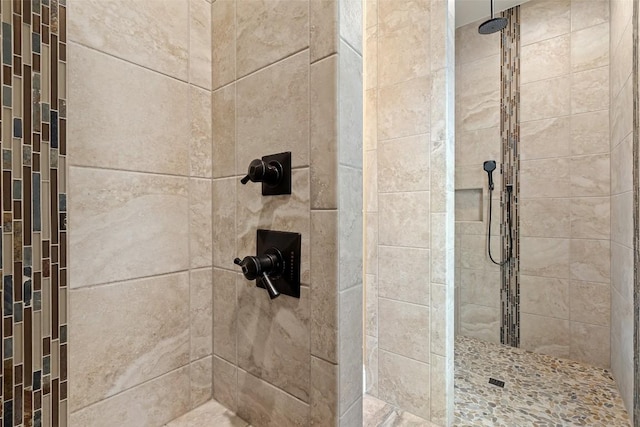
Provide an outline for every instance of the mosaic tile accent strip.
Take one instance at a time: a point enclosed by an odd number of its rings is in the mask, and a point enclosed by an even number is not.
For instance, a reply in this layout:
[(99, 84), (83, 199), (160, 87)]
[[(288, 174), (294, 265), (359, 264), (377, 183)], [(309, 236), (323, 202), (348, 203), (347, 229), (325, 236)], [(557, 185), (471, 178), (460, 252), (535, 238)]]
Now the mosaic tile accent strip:
[[(630, 426), (629, 418), (610, 371), (566, 359), (560, 359), (519, 349), (464, 337), (458, 337), (455, 346), (455, 426), (490, 426), (494, 427), (531, 426)], [(490, 385), (489, 378), (495, 378), (505, 382), (504, 388)]]
[[(501, 162), (501, 171), (503, 178), (501, 201), (502, 212), (501, 217), (502, 259), (507, 260), (511, 254), (510, 245), (513, 244), (512, 259), (502, 268), (501, 285), (501, 342), (518, 348), (520, 341), (520, 314), (519, 303), (520, 299), (519, 280), (519, 211), (518, 207), (520, 172), (519, 150), (520, 134), (520, 95), (520, 6), (503, 11), (502, 16), (508, 19), (509, 25), (502, 31), (501, 42), (501, 139), (502, 143)], [(511, 186), (513, 196), (506, 190)], [(511, 231), (508, 220), (511, 214)], [(508, 204), (509, 196), (512, 202)], [(511, 232), (512, 240), (508, 237)]]
[(640, 90), (639, 75), (640, 71), (639, 62), (639, 21), (640, 17), (638, 0), (633, 0), (633, 15), (632, 19), (633, 35), (632, 77), (633, 81), (633, 145), (632, 149), (633, 161), (633, 220), (634, 234), (633, 238), (634, 268), (633, 276), (634, 284), (633, 292), (634, 298), (634, 380), (633, 412), (634, 426), (640, 427), (640, 309), (640, 277), (639, 273), (640, 265), (640, 152)]
[(42, 0), (20, 1), (1, 1), (0, 11), (1, 33), (0, 56), (2, 60), (2, 113), (0, 119), (0, 142), (2, 153), (2, 184), (0, 188), (0, 198), (2, 209), (2, 237), (0, 241), (2, 285), (2, 325), (1, 331), (2, 377), (0, 426), (65, 426), (67, 422), (67, 276), (66, 172), (66, 0)]

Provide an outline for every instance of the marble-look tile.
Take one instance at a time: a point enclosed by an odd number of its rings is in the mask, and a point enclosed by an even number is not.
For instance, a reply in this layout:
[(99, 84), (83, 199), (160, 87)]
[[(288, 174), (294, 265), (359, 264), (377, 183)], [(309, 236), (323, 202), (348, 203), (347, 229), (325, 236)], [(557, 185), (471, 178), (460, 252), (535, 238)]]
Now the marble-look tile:
[(500, 305), (500, 298), (501, 276), (500, 271), (490, 271), (461, 268), (460, 271), (461, 303), (473, 303), (485, 306), (498, 308)]
[(525, 275), (521, 275), (520, 282), (520, 301), (522, 313), (534, 314), (562, 319), (570, 319), (570, 306), (574, 303), (570, 297), (570, 281), (567, 279), (560, 279)]
[[(177, 78), (184, 81), (188, 80), (189, 32), (188, 0), (163, 0), (151, 2), (132, 2), (125, 0), (114, 0), (106, 2), (94, 0), (73, 3), (73, 13), (69, 15), (68, 36), (69, 40), (80, 43), (89, 47)], [(117, 81), (123, 83), (126, 79)], [(142, 87), (136, 86), (137, 91)]]
[(610, 216), (611, 210), (609, 197), (589, 197), (585, 198), (571, 198), (571, 237), (577, 238), (610, 239)]
[(622, 0), (609, 1), (610, 11), (610, 20), (613, 24), (611, 27), (611, 45), (615, 47), (619, 44), (624, 30), (632, 20), (633, 12), (633, 2)]
[(365, 28), (367, 29), (378, 24), (378, 15), (377, 11), (378, 7), (378, 0), (365, 0)]
[[(520, 213), (520, 235), (530, 237), (554, 237), (558, 238), (565, 237), (571, 237), (571, 232), (572, 218), (571, 214), (572, 200), (563, 198), (533, 199), (523, 198), (521, 202)], [(526, 197), (529, 195), (525, 193), (520, 193)]]
[(366, 37), (365, 41), (364, 64), (364, 72), (365, 90), (375, 89), (378, 85), (378, 27), (377, 26), (372, 26), (366, 29), (365, 36)]
[(348, 43), (361, 57), (363, 50), (363, 27), (364, 13), (363, 8), (364, 0), (359, 0), (355, 1), (351, 0), (338, 0), (339, 6), (339, 31), (340, 37)]
[(609, 368), (610, 364), (610, 340), (609, 327), (593, 325), (575, 322), (571, 322), (571, 330), (570, 335), (571, 339), (570, 358), (600, 367)]
[(210, 91), (190, 86), (189, 91), (191, 111), (190, 127), (191, 131), (190, 148), (190, 172), (192, 177), (212, 178), (212, 150), (213, 144), (212, 121), (212, 96)]
[[(305, 402), (309, 402), (309, 365), (310, 361), (309, 304), (309, 289), (302, 286), (300, 299), (283, 296), (275, 300), (271, 301), (264, 289), (256, 287), (254, 282), (248, 282), (243, 279), (237, 282), (238, 306), (238, 323), (237, 344), (238, 366), (250, 373), (280, 388)], [(240, 402), (239, 413), (242, 418), (255, 422), (242, 414)], [(247, 391), (240, 390), (241, 395)]]
[(589, 27), (609, 21), (609, 0), (571, 0), (571, 30), (574, 31)]
[(379, 178), (378, 169), (378, 150), (364, 151), (364, 167), (363, 171), (364, 175), (364, 193), (365, 201), (364, 199), (365, 212), (378, 212), (378, 182)]
[[(478, 235), (462, 235), (460, 245), (460, 267), (465, 268), (479, 270), (499, 271), (499, 268), (490, 261), (487, 251), (487, 237), (483, 234)], [(499, 257), (501, 252), (501, 239), (493, 237), (491, 241), (492, 256)]]
[(378, 283), (377, 276), (375, 275), (366, 274), (365, 279), (365, 324), (364, 331), (366, 335), (377, 337), (378, 333)]
[[(622, 33), (622, 38), (617, 45), (610, 44), (610, 89), (611, 97), (613, 98), (619, 95), (620, 91), (629, 78), (633, 70), (633, 56), (628, 53), (633, 51), (633, 25), (625, 24), (621, 25), (626, 25)], [(612, 33), (620, 24), (613, 24), (612, 22), (611, 27)]]
[(391, 300), (384, 298), (379, 298), (379, 346), (381, 350), (391, 351), (428, 364), (430, 355), (430, 309), (426, 306), (422, 306)]
[(213, 338), (212, 334), (213, 320), (212, 316), (213, 306), (213, 277), (211, 268), (199, 270), (191, 270), (190, 275), (190, 352), (192, 361), (212, 354)]
[(213, 261), (212, 248), (213, 244), (212, 239), (212, 201), (211, 197), (212, 193), (212, 184), (210, 179), (190, 179), (189, 182), (190, 193), (189, 223), (190, 236), (189, 240), (190, 252), (189, 251), (191, 268), (207, 267), (211, 266)]
[(455, 195), (455, 217), (456, 221), (476, 223), (482, 221), (484, 209), (482, 205), (483, 199), (482, 189), (462, 189), (460, 190), (456, 190)]
[(233, 81), (236, 77), (236, 0), (219, 0), (212, 3), (212, 88), (215, 89), (225, 85)]
[(355, 402), (354, 402), (344, 415), (340, 418), (339, 425), (340, 427), (359, 426), (363, 423), (363, 406), (362, 402), (364, 398), (362, 396)]
[(190, 381), (191, 385), (190, 394), (191, 403), (190, 407), (193, 409), (205, 403), (211, 399), (213, 388), (212, 384), (213, 372), (212, 373), (213, 365), (212, 356), (209, 356), (191, 363), (190, 366)]
[(521, 274), (545, 277), (562, 278), (570, 278), (570, 244), (573, 244), (573, 240), (557, 238), (544, 238), (522, 237), (520, 244), (520, 270)]
[(460, 332), (462, 336), (470, 337), (493, 343), (500, 343), (500, 310), (496, 308), (472, 304), (463, 304), (460, 309)]
[(571, 93), (570, 97), (571, 103), (571, 113), (574, 114), (600, 110), (605, 109), (609, 107), (609, 67), (605, 66), (599, 68), (573, 73), (571, 77)]
[(378, 213), (366, 213), (365, 220), (365, 273), (370, 274), (378, 274)]
[(362, 326), (363, 306), (363, 290), (360, 285), (340, 292), (339, 311), (339, 376), (340, 380), (339, 389), (339, 413), (341, 418), (352, 405), (363, 393), (363, 346), (364, 342)]
[[(408, 246), (422, 248), (429, 248), (430, 240), (430, 222), (425, 220), (429, 214), (430, 197), (428, 192), (412, 192), (408, 193), (388, 193), (379, 195), (379, 217), (385, 219), (379, 223), (379, 244), (386, 245)], [(413, 215), (406, 215), (409, 211)]]
[(633, 130), (633, 100), (632, 79), (629, 77), (619, 94), (611, 99), (612, 103), (610, 111), (611, 145), (612, 147), (618, 144), (626, 138)]
[[(338, 155), (340, 164), (362, 169), (363, 131), (363, 62), (362, 57), (343, 41), (340, 42), (338, 92), (339, 114), (339, 134)], [(343, 0), (348, 3), (361, 3), (361, 1)], [(327, 87), (322, 89), (327, 91)]]
[(458, 130), (468, 131), (499, 126), (500, 120), (500, 60), (499, 55), (494, 53), (494, 55), (456, 67), (456, 108), (455, 113)]
[[(236, 83), (237, 101), (236, 99), (237, 155), (236, 170), (238, 174), (245, 173), (250, 162), (261, 153), (271, 154), (286, 151), (292, 151), (292, 167), (309, 165), (309, 51), (303, 51), (262, 70)], [(306, 4), (302, 1), (286, 1), (278, 4)], [(255, 2), (240, 2), (247, 7), (255, 8)]]
[(289, 0), (273, 2), (275, 1), (258, 0), (260, 1), (237, 1), (236, 6), (237, 43), (236, 60), (238, 77), (244, 76), (263, 67), (276, 62), (300, 50), (309, 45), (309, 0), (293, 1)]
[(312, 356), (311, 359), (311, 369), (310, 373), (311, 381), (310, 410), (311, 425), (316, 426), (333, 426), (337, 424), (339, 416), (338, 411), (338, 393), (339, 385), (338, 366)]
[(310, 322), (311, 344), (311, 353), (333, 363), (338, 363), (338, 249), (337, 245), (338, 239), (338, 211), (311, 211), (311, 240), (313, 244), (311, 252), (311, 315)]
[(365, 338), (365, 388), (364, 392), (369, 395), (376, 396), (378, 395), (378, 342), (377, 338), (366, 335)]
[(429, 177), (430, 159), (430, 134), (414, 136), (378, 142), (378, 188), (380, 192), (417, 191), (428, 191), (430, 187)]
[[(571, 77), (567, 75), (559, 77), (525, 84), (522, 84), (520, 93), (521, 101), (521, 120), (522, 122), (569, 115), (570, 112), (582, 112), (579, 110), (589, 111), (581, 108), (571, 109), (573, 102), (577, 105), (578, 101), (571, 98), (572, 92)], [(584, 84), (576, 84), (576, 90), (580, 87), (585, 86)]]
[(310, 32), (309, 36), (310, 48), (310, 57), (311, 63), (337, 52), (338, 48), (339, 33), (338, 0), (309, 0), (309, 26)]
[(543, 316), (539, 316), (522, 312), (521, 317), (521, 348), (532, 351), (553, 356), (566, 358), (570, 356), (570, 348), (571, 334), (569, 321)]
[[(135, 171), (188, 175), (189, 169), (189, 154), (188, 145), (175, 143), (185, 139), (185, 135), (189, 135), (189, 120), (175, 120), (176, 117), (185, 117), (189, 107), (189, 88), (186, 84), (73, 43), (69, 47), (69, 61), (75, 64), (69, 71), (69, 98), (75, 107), (69, 109), (69, 161), (74, 165), (101, 167), (112, 169), (130, 169), (135, 165)], [(74, 6), (74, 13), (88, 4), (94, 4), (90, 1)]]
[[(448, 414), (447, 400), (452, 399), (453, 395), (447, 386), (448, 378), (453, 377), (454, 373), (452, 369), (447, 369), (447, 363), (445, 357), (437, 355), (432, 355), (430, 369), (430, 402), (431, 406), (430, 411), (430, 420), (437, 425), (447, 425)], [(425, 427), (428, 421), (424, 420)]]
[(74, 230), (70, 237), (71, 287), (75, 288), (183, 270), (188, 269), (188, 180), (184, 178), (156, 175), (71, 167), (70, 172), (70, 183), (69, 228)]
[(624, 192), (632, 191), (633, 187), (633, 134), (629, 134), (624, 140), (612, 148), (610, 161), (612, 166), (611, 171), (611, 194), (620, 194)]
[(571, 71), (575, 72), (587, 70), (609, 65), (609, 22), (605, 23), (571, 33), (571, 53), (570, 57), (571, 63)]
[(437, 231), (431, 235), (431, 267), (430, 272), (432, 284), (444, 284), (449, 283), (452, 279), (449, 275), (452, 271), (453, 265), (455, 262), (455, 251), (454, 244), (455, 234), (452, 225), (450, 214), (433, 212), (431, 215), (431, 229)]
[[(72, 426), (112, 427), (116, 426), (138, 426), (142, 425), (153, 426), (163, 425), (189, 411), (190, 407), (189, 397), (190, 389), (189, 366), (185, 366), (141, 385), (127, 390), (111, 398), (106, 399), (71, 414), (69, 421)], [(82, 381), (74, 382), (79, 385)]]
[(605, 153), (609, 151), (609, 138), (609, 111), (606, 110), (587, 113), (572, 115), (570, 119), (571, 121), (571, 155), (581, 155)]
[(380, 140), (396, 138), (413, 135), (428, 133), (430, 128), (430, 102), (431, 82), (429, 77), (421, 77), (379, 89), (378, 96), (378, 139)]
[(190, 32), (189, 39), (189, 82), (207, 89), (211, 89), (212, 79), (212, 6), (208, 1), (202, 0), (189, 0), (189, 28)]
[(572, 121), (570, 117), (561, 117), (532, 121), (522, 123), (520, 131), (521, 135), (521, 160), (528, 160), (549, 158), (566, 157), (571, 154), (571, 130)]
[(339, 255), (339, 289), (343, 290), (350, 287), (363, 285), (363, 236), (362, 171), (344, 166), (339, 166), (339, 186), (340, 190), (339, 201), (340, 208), (339, 213), (339, 228), (338, 233)]
[(213, 360), (213, 397), (232, 411), (236, 411), (238, 403), (238, 368), (234, 365), (214, 355)]
[[(213, 178), (234, 176), (236, 172), (236, 84), (230, 84), (213, 92), (211, 97), (212, 101), (212, 115), (213, 153)], [(246, 173), (246, 169), (239, 172)], [(248, 164), (243, 167), (248, 169)]]
[(633, 247), (633, 192), (626, 192), (619, 195), (613, 195), (611, 198), (611, 240), (619, 243), (629, 248)]
[(378, 427), (391, 415), (394, 410), (394, 407), (383, 401), (369, 395), (365, 395), (363, 399), (363, 427)]
[[(156, 377), (188, 364), (189, 360), (189, 281), (187, 272), (109, 285), (73, 290), (70, 295), (70, 321), (75, 327), (70, 329), (70, 345), (78, 349), (91, 347), (91, 352), (75, 351), (70, 352), (70, 381), (75, 385), (71, 389), (71, 412), (109, 397)], [(98, 336), (107, 338), (96, 341)]]
[(479, 24), (483, 21), (477, 21), (475, 23), (456, 28), (455, 39), (455, 61), (456, 65), (471, 62), (483, 58), (495, 55), (500, 49), (501, 38), (501, 33), (496, 33), (485, 35), (480, 35), (477, 30)]
[(612, 240), (611, 245), (611, 282), (613, 289), (624, 297), (625, 301), (633, 301), (633, 252), (632, 248), (626, 247)]
[(570, 173), (570, 159), (566, 158), (551, 158), (553, 159), (535, 160), (522, 160), (520, 170), (520, 193), (526, 197), (530, 198), (549, 197), (563, 198), (571, 196), (571, 186), (569, 185)]
[(240, 278), (237, 273), (215, 268), (213, 274), (213, 353), (234, 363), (236, 362), (237, 311), (236, 285), (236, 281), (242, 282), (244, 278)]
[(293, 427), (310, 425), (310, 410), (309, 405), (297, 399), (268, 383), (263, 381), (240, 369), (238, 373), (238, 416), (255, 426), (276, 427)]
[(166, 425), (166, 427), (199, 427), (207, 425), (218, 427), (247, 427), (248, 424), (215, 400), (211, 400), (204, 404)]
[(540, 0), (542, 1), (528, 2), (522, 5), (520, 10), (521, 34), (521, 45), (525, 46), (535, 42), (559, 36), (570, 32), (571, 28), (571, 0)]
[(430, 261), (430, 251), (426, 249), (409, 248), (386, 246), (379, 246), (379, 293), (381, 297), (424, 305), (429, 305)]
[[(521, 83), (524, 84), (531, 82), (553, 78), (565, 75), (569, 73), (572, 66), (571, 60), (574, 47), (572, 36), (565, 34), (561, 36), (543, 40), (532, 44), (524, 45), (521, 49), (520, 57), (521, 69)], [(524, 22), (521, 26), (525, 26)]]
[[(430, 193), (430, 208), (431, 212), (445, 213), (448, 209), (447, 204), (450, 199), (450, 194), (453, 190), (453, 185), (455, 181), (451, 168), (435, 167), (430, 167), (430, 183), (432, 190)], [(452, 138), (446, 141), (431, 141), (432, 149), (430, 157), (432, 165), (443, 165), (447, 164), (447, 159), (451, 159), (455, 155), (454, 150), (454, 142)]]
[[(338, 133), (339, 103), (336, 94), (338, 90), (338, 56), (334, 55), (310, 65), (310, 149), (311, 209), (337, 209), (337, 199)], [(311, 3), (325, 3), (327, 2), (315, 0)]]
[(385, 351), (380, 351), (379, 370), (379, 392), (380, 398), (392, 404), (405, 409), (426, 419), (430, 419), (430, 365)]
[(610, 304), (610, 286), (605, 284), (576, 281), (571, 281), (570, 289), (571, 311), (571, 321), (606, 326), (610, 324), (611, 311)]
[[(477, 168), (485, 159), (500, 159), (500, 149), (501, 145), (500, 128), (495, 126), (494, 127), (479, 129), (466, 132), (462, 131), (457, 132), (460, 128), (456, 129), (455, 156), (455, 166), (472, 165)], [(525, 124), (521, 123), (521, 140), (524, 138)], [(521, 156), (526, 155), (521, 150)], [(521, 147), (525, 150), (528, 146), (526, 147)]]
[(572, 239), (570, 247), (570, 262), (571, 278), (579, 280), (606, 283), (610, 283), (610, 244), (609, 240)]
[(213, 212), (213, 240), (215, 244), (213, 247), (213, 260), (214, 266), (235, 270), (236, 266), (233, 263), (233, 259), (243, 253), (237, 253), (236, 236), (236, 194), (237, 178), (234, 177), (225, 179), (215, 179), (212, 183), (212, 203), (215, 208)]
[(430, 315), (430, 343), (431, 359), (435, 354), (445, 356), (449, 332), (447, 323), (450, 322), (449, 314), (454, 311), (453, 301), (450, 298), (447, 302), (446, 286), (432, 283), (431, 288)]
[(363, 128), (364, 150), (373, 150), (377, 149), (377, 116), (378, 92), (376, 88), (366, 90), (364, 104), (365, 118)]

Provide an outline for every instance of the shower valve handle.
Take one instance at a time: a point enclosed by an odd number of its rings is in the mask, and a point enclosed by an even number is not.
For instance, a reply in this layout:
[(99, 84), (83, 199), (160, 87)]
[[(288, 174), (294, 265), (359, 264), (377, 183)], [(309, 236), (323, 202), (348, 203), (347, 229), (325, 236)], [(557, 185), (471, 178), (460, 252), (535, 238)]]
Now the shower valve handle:
[(248, 173), (245, 177), (241, 179), (241, 183), (245, 186), (249, 181), (254, 182), (263, 182), (269, 185), (274, 186), (279, 184), (283, 176), (283, 167), (279, 162), (275, 161), (266, 162), (260, 159), (254, 159), (250, 164), (248, 168)]
[(234, 263), (242, 268), (243, 275), (248, 280), (252, 280), (261, 279), (271, 299), (278, 297), (280, 293), (276, 288), (270, 278), (270, 276), (279, 276), (284, 269), (284, 263), (283, 258), (279, 250), (275, 248), (270, 248), (265, 254), (257, 256), (247, 256), (242, 259), (238, 258), (234, 258)]

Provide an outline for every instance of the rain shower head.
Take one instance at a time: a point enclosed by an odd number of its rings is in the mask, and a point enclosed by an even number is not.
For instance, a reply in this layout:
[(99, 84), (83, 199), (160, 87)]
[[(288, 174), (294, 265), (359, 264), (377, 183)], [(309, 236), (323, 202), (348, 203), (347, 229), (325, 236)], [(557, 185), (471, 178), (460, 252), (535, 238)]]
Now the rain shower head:
[(490, 0), (491, 4), (491, 18), (479, 25), (478, 32), (483, 35), (496, 33), (504, 29), (508, 24), (508, 20), (502, 17), (498, 18), (494, 18), (494, 0)]

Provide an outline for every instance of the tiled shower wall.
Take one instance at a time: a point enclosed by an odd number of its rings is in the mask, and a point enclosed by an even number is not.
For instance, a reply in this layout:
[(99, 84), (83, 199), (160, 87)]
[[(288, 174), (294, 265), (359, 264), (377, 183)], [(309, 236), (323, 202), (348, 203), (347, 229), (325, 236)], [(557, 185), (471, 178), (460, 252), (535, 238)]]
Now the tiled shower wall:
[(2, 147), (2, 187), (0, 191), (3, 209), (2, 246), (2, 339), (3, 381), (0, 423), (6, 426), (21, 425), (67, 426), (68, 398), (67, 302), (68, 276), (66, 198), (67, 178), (66, 161), (67, 147), (66, 128), (67, 108), (66, 73), (67, 51), (66, 22), (67, 10), (65, 1), (1, 1), (0, 15), (2, 43), (0, 47), (2, 62), (2, 114), (0, 122), (0, 139)]
[[(213, 3), (213, 116), (214, 342), (214, 398), (256, 426), (362, 425), (362, 150), (362, 3), (356, 0), (248, 1), (218, 0)], [(300, 300), (283, 295), (273, 301), (253, 282), (245, 281), (232, 259), (256, 254), (256, 229), (261, 228), (302, 233), (302, 284)], [(258, 183), (240, 184), (252, 159), (284, 151), (293, 152), (292, 195), (263, 197)]]
[(610, 4), (611, 27), (610, 40), (611, 64), (610, 94), (611, 102), (610, 122), (611, 180), (611, 365), (613, 373), (628, 411), (632, 416), (634, 381), (634, 296), (633, 215), (633, 98), (632, 55), (634, 39), (632, 18), (633, 1), (613, 0)]
[(70, 227), (73, 231), (70, 237), (70, 384), (69, 411), (72, 426), (161, 425), (212, 397), (212, 256), (211, 205), (212, 171), (211, 106), (211, 2), (201, 0), (126, 1), (69, 0), (69, 77)]
[[(520, 209), (521, 347), (548, 354), (576, 359), (601, 366), (609, 366), (610, 284), (609, 237), (610, 184), (609, 175), (609, 13), (607, 0), (534, 0), (521, 5), (521, 92)], [(485, 189), (484, 204), (478, 196), (458, 191), (458, 213), (474, 214), (486, 222), (486, 173), (482, 169), (482, 161), (498, 157), (499, 142), (499, 37), (478, 35), (476, 23), (459, 29), (458, 122), (456, 189)], [(496, 342), (499, 338), (499, 270), (486, 259), (486, 223), (458, 221), (458, 264), (461, 308), (460, 333)], [(499, 237), (492, 238), (493, 254), (499, 254)], [(499, 214), (499, 207), (494, 198), (494, 220)], [(495, 220), (492, 231), (498, 232)]]
[(438, 0), (423, 2), (400, 2), (392, 0), (366, 1), (365, 138), (366, 279), (366, 378), (367, 392), (401, 409), (441, 425), (450, 420), (453, 401), (453, 154), (453, 2)]

